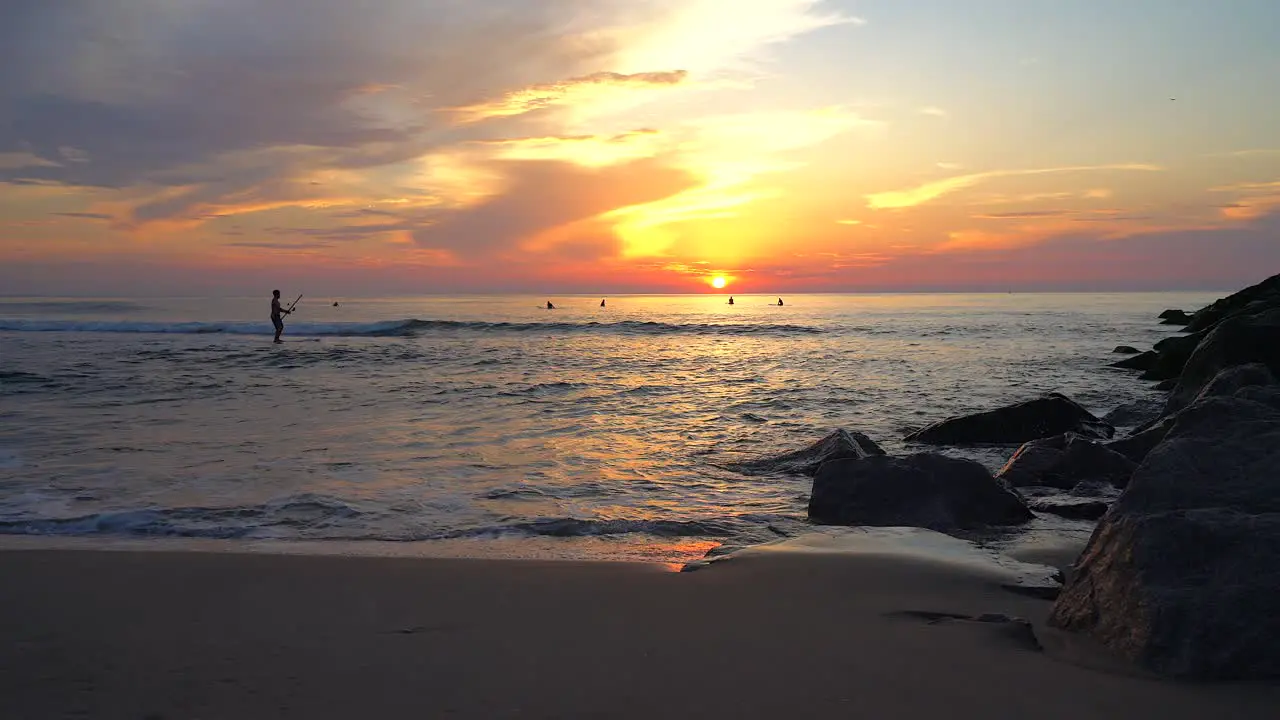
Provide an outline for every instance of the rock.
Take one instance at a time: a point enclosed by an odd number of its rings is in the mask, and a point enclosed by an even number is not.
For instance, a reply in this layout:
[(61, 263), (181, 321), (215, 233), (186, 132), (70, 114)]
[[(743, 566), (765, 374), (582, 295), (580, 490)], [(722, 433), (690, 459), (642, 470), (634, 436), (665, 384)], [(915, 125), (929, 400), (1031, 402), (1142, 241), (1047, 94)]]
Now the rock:
[(1141, 463), (1149, 452), (1162, 442), (1176, 420), (1176, 416), (1167, 416), (1147, 426), (1139, 428), (1125, 438), (1106, 443), (1105, 447), (1124, 456), (1135, 463)]
[(1160, 416), (1164, 406), (1164, 401), (1153, 399), (1147, 400), (1138, 400), (1118, 406), (1103, 416), (1102, 420), (1116, 427), (1132, 427), (1140, 425)]
[(1178, 377), (1181, 373), (1186, 363), (1204, 337), (1206, 333), (1194, 333), (1196, 334), (1171, 336), (1160, 341), (1154, 345), (1155, 359), (1141, 378), (1147, 380), (1165, 380)]
[(833, 460), (822, 465), (814, 479), (808, 510), (809, 519), (822, 524), (919, 527), (942, 531), (985, 526), (1022, 524), (1034, 517), (1020, 498), (993, 478), (987, 469), (977, 462), (931, 453), (924, 453), (903, 457), (875, 456), (859, 460), (849, 459)]
[(1155, 386), (1156, 390), (1168, 392), (1173, 390), (1176, 386), (1178, 381), (1175, 377), (1158, 382)]
[(1151, 351), (1146, 351), (1122, 360), (1107, 365), (1114, 368), (1148, 371), (1155, 367), (1159, 359), (1158, 353)]
[(1103, 498), (1109, 501), (1114, 500), (1119, 494), (1119, 492), (1114, 484), (1105, 481), (1097, 480), (1086, 480), (1078, 484), (1070, 490), (1069, 494), (1074, 497)]
[(1175, 310), (1171, 309), (1165, 311), (1159, 316), (1161, 320), (1161, 324), (1185, 326), (1191, 322), (1192, 316), (1181, 310)]
[(815, 443), (803, 449), (775, 457), (762, 459), (734, 465), (733, 470), (747, 474), (782, 473), (791, 474), (814, 475), (823, 463), (831, 460), (848, 458), (857, 459), (886, 454), (881, 448), (865, 434), (838, 429)]
[(1211, 380), (1223, 370), (1235, 366), (1257, 363), (1266, 367), (1272, 375), (1280, 375), (1280, 308), (1258, 315), (1233, 317), (1222, 322), (1206, 335), (1187, 362), (1177, 385), (1171, 394), (1165, 408), (1165, 414), (1175, 413), (1191, 403)]
[(907, 436), (905, 440), (936, 445), (989, 444), (1008, 444), (1021, 443), (1071, 432), (1091, 438), (1106, 439), (1114, 435), (1114, 428), (1061, 394), (1052, 393), (1042, 397), (993, 410), (966, 416), (952, 418), (930, 425)]
[(1113, 353), (1131, 355), (1138, 354), (1142, 352), (1132, 346), (1122, 345), (1116, 347), (1113, 351)]
[(1032, 510), (1052, 514), (1069, 519), (1094, 520), (1102, 517), (1110, 507), (1110, 503), (1104, 500), (1084, 498), (1065, 498), (1059, 496), (1038, 498), (1029, 502), (1029, 506)]
[(1270, 308), (1280, 307), (1280, 275), (1275, 275), (1262, 282), (1219, 300), (1193, 314), (1188, 330), (1197, 331), (1210, 329), (1225, 319), (1241, 314), (1250, 313), (1256, 314)]
[(1148, 454), (1127, 488), (1098, 526), (1049, 616), (1050, 625), (1089, 636), (1121, 656), (1148, 669), (1174, 677), (1201, 680), (1280, 678), (1280, 615), (1274, 612), (1275, 598), (1280, 597), (1280, 427), (1280, 407), (1247, 399), (1249, 395), (1277, 396), (1253, 386), (1242, 389), (1234, 396), (1206, 396), (1182, 411), (1163, 442)]
[(1251, 363), (1227, 368), (1219, 373), (1203, 387), (1198, 395), (1197, 399), (1216, 396), (1229, 396), (1234, 395), (1243, 388), (1251, 386), (1267, 386), (1276, 384), (1276, 379), (1267, 366), (1257, 363)]
[(1070, 489), (1085, 481), (1101, 481), (1123, 488), (1137, 464), (1121, 454), (1080, 436), (1068, 435), (1030, 442), (1021, 446), (996, 477), (1013, 487), (1037, 486)]

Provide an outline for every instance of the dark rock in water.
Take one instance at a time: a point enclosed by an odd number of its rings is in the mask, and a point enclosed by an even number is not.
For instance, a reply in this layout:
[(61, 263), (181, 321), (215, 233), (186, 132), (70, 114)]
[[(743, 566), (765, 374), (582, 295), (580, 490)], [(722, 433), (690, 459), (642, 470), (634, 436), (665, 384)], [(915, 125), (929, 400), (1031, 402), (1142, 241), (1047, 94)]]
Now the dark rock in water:
[(1163, 441), (1176, 420), (1176, 416), (1167, 416), (1154, 423), (1136, 430), (1128, 436), (1105, 444), (1106, 448), (1122, 455), (1136, 463), (1141, 463), (1150, 451)]
[(1204, 337), (1206, 333), (1194, 333), (1196, 334), (1172, 336), (1158, 342), (1154, 347), (1155, 359), (1141, 378), (1147, 380), (1165, 380), (1178, 377), (1181, 373), (1186, 363)]
[(1022, 524), (1034, 517), (1022, 500), (993, 478), (987, 469), (977, 462), (931, 453), (923, 453), (904, 457), (875, 456), (860, 460), (842, 459), (823, 464), (814, 479), (808, 510), (809, 518), (821, 524), (919, 527), (942, 531), (985, 526)]
[(1106, 422), (1116, 427), (1131, 427), (1143, 424), (1161, 415), (1165, 402), (1152, 399), (1150, 400), (1139, 400), (1121, 405), (1104, 415), (1101, 419)]
[(811, 475), (815, 474), (823, 463), (831, 460), (849, 458), (857, 459), (886, 454), (883, 450), (865, 434), (839, 429), (829, 434), (812, 445), (797, 451), (771, 458), (766, 458), (732, 466), (735, 470), (748, 474), (778, 473)]
[(1148, 371), (1155, 367), (1160, 355), (1153, 351), (1146, 351), (1122, 360), (1109, 364), (1109, 367), (1125, 369)]
[(1194, 313), (1187, 330), (1197, 331), (1210, 329), (1227, 318), (1246, 313), (1258, 313), (1268, 308), (1280, 308), (1280, 275), (1275, 275), (1259, 283), (1220, 300)]
[(1080, 436), (1070, 434), (1024, 443), (996, 477), (1014, 487), (1038, 486), (1070, 489), (1085, 481), (1101, 481), (1123, 488), (1137, 465), (1125, 456)]
[(1181, 309), (1168, 309), (1161, 313), (1159, 317), (1163, 322), (1160, 324), (1175, 325), (1188, 325), (1191, 321), (1193, 317)]
[(1094, 520), (1102, 517), (1110, 507), (1110, 503), (1101, 499), (1079, 498), (1063, 498), (1059, 496), (1039, 498), (1030, 501), (1029, 506), (1032, 510), (1052, 514), (1069, 519)]
[(1092, 438), (1105, 439), (1112, 437), (1115, 428), (1093, 415), (1084, 408), (1061, 394), (1052, 393), (1036, 399), (977, 414), (952, 418), (930, 425), (907, 436), (905, 440), (936, 445), (990, 444), (1011, 444), (1055, 436), (1070, 432)]
[(1216, 375), (1201, 389), (1196, 399), (1218, 396), (1232, 396), (1245, 387), (1256, 386), (1268, 386), (1276, 384), (1275, 376), (1265, 365), (1258, 363), (1251, 363), (1227, 368)]
[(1109, 482), (1098, 480), (1088, 480), (1080, 482), (1070, 490), (1069, 494), (1074, 497), (1100, 498), (1104, 498), (1110, 501), (1118, 497), (1119, 493), (1115, 485)]
[(1223, 370), (1235, 366), (1257, 363), (1263, 365), (1274, 375), (1280, 375), (1280, 308), (1258, 315), (1234, 317), (1224, 321), (1206, 335), (1187, 362), (1177, 386), (1171, 394), (1165, 409), (1166, 414), (1174, 413), (1191, 403), (1211, 380)]
[(1113, 353), (1131, 355), (1138, 354), (1142, 352), (1132, 346), (1122, 345), (1116, 347), (1113, 351)]
[(1178, 382), (1176, 378), (1171, 378), (1169, 379), (1163, 380), (1155, 385), (1155, 389), (1161, 391), (1172, 391), (1176, 386)]
[(1280, 614), (1273, 611), (1280, 592), (1280, 440), (1280, 407), (1245, 399), (1249, 395), (1276, 396), (1249, 386), (1230, 397), (1214, 396), (1201, 399), (1182, 411), (1163, 442), (1148, 454), (1127, 488), (1098, 526), (1075, 567), (1075, 572), (1051, 610), (1050, 625), (1085, 634), (1138, 665), (1167, 675), (1190, 679), (1255, 679), (1280, 677)]

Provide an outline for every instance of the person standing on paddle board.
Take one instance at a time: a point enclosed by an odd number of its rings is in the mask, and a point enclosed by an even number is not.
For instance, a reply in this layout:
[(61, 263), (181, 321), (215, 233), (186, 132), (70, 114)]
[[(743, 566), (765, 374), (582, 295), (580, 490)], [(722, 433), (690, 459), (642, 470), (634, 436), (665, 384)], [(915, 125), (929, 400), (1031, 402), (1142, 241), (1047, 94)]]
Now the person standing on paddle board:
[(282, 343), (281, 337), (284, 327), (282, 316), (292, 313), (292, 309), (283, 309), (280, 300), (280, 290), (273, 290), (273, 297), (271, 303), (271, 320), (275, 329), (274, 343)]

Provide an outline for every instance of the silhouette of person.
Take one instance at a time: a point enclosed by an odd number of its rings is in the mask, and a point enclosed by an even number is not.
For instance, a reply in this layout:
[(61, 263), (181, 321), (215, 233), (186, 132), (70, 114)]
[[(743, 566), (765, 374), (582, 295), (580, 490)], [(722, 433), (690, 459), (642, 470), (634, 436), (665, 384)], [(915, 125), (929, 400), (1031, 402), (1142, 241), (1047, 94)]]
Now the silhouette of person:
[(333, 307), (339, 307), (339, 302), (335, 301), (333, 304)]
[(784, 304), (782, 298), (778, 298), (777, 305), (779, 306), (783, 306)]
[(731, 295), (727, 303), (730, 305), (734, 305), (734, 299)]
[(274, 343), (282, 343), (281, 335), (284, 330), (284, 324), (282, 319), (282, 315), (290, 314), (291, 310), (281, 308), (280, 293), (278, 289), (273, 291), (273, 295), (271, 303), (271, 320), (275, 329)]
[(552, 302), (548, 301), (546, 305), (546, 309), (551, 310), (552, 310), (556, 309)]
[(605, 299), (602, 299), (600, 303), (600, 307), (606, 307), (606, 303)]

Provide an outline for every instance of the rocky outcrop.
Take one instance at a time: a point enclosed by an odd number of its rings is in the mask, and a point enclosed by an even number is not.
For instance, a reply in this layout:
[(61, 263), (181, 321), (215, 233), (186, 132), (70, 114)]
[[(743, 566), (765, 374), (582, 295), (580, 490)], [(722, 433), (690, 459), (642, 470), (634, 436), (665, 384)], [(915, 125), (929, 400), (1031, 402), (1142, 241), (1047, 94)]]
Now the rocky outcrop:
[(1102, 445), (1079, 436), (1070, 434), (1023, 444), (996, 477), (1014, 488), (1035, 486), (1071, 489), (1084, 482), (1103, 482), (1119, 487), (1125, 486), (1137, 465), (1125, 456)]
[(1050, 625), (1089, 636), (1123, 657), (1161, 674), (1192, 679), (1251, 679), (1280, 677), (1280, 615), (1272, 609), (1280, 591), (1280, 450), (1280, 405), (1253, 399), (1280, 400), (1275, 388), (1248, 386), (1231, 396), (1207, 396), (1181, 412), (1162, 443), (1150, 452), (1119, 499), (1101, 521), (1050, 614)]
[(1206, 334), (1202, 332), (1188, 335), (1179, 335), (1171, 336), (1160, 341), (1154, 345), (1155, 358), (1141, 378), (1147, 380), (1164, 380), (1176, 378), (1180, 375), (1184, 367)]
[(1221, 299), (1193, 314), (1188, 330), (1197, 331), (1210, 329), (1224, 320), (1238, 315), (1262, 312), (1268, 308), (1280, 308), (1280, 275), (1275, 275), (1262, 282)]
[(1118, 406), (1103, 416), (1102, 420), (1118, 428), (1123, 427), (1134, 427), (1147, 423), (1161, 415), (1164, 405), (1162, 400), (1151, 399), (1147, 400), (1138, 400)]
[(1226, 368), (1257, 363), (1266, 367), (1272, 375), (1280, 375), (1280, 308), (1256, 315), (1234, 317), (1222, 322), (1205, 336), (1188, 360), (1177, 385), (1172, 392), (1165, 408), (1166, 414), (1174, 413), (1190, 404), (1213, 378)]
[(1168, 309), (1161, 313), (1159, 317), (1163, 324), (1172, 325), (1180, 325), (1185, 326), (1191, 322), (1192, 316), (1188, 314), (1184, 311), (1179, 309)]
[(1119, 345), (1112, 352), (1118, 354), (1134, 355), (1139, 354), (1141, 351), (1131, 346), (1123, 345)]
[(906, 441), (937, 445), (993, 444), (1014, 444), (1063, 434), (1068, 432), (1096, 439), (1108, 439), (1114, 435), (1114, 428), (1065, 396), (1055, 392), (1036, 399), (977, 414), (952, 418), (930, 425), (907, 436)]
[(1145, 351), (1122, 360), (1110, 364), (1109, 367), (1134, 370), (1149, 371), (1156, 367), (1159, 360), (1159, 354), (1153, 351)]
[(1135, 463), (1141, 463), (1149, 452), (1162, 442), (1176, 420), (1176, 416), (1167, 416), (1147, 425), (1138, 428), (1132, 433), (1124, 438), (1107, 443), (1105, 447), (1124, 456)]
[(859, 459), (885, 454), (884, 450), (863, 433), (838, 429), (808, 447), (778, 456), (734, 465), (732, 469), (747, 474), (768, 474), (772, 473), (814, 475), (823, 463), (838, 459)]
[(1028, 504), (1033, 511), (1051, 514), (1069, 519), (1086, 520), (1096, 520), (1102, 517), (1110, 507), (1110, 502), (1098, 499), (1058, 496), (1031, 499)]
[(808, 508), (809, 519), (822, 524), (919, 527), (942, 531), (986, 526), (1022, 524), (1034, 517), (1022, 499), (1001, 484), (978, 462), (931, 453), (924, 453), (903, 457), (876, 456), (863, 459), (842, 459), (824, 463), (815, 477)]

